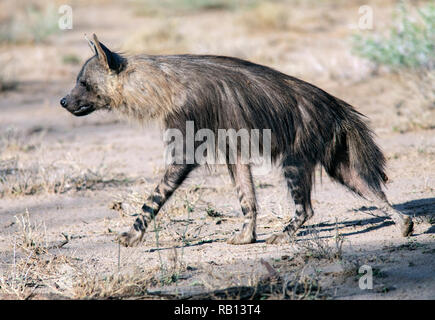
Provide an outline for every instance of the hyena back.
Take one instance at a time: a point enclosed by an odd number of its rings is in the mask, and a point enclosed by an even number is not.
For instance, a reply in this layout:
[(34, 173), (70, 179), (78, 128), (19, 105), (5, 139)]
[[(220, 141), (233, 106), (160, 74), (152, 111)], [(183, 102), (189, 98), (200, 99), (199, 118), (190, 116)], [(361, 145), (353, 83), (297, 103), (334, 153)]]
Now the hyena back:
[[(167, 128), (176, 128), (186, 135), (186, 121), (193, 121), (196, 130), (206, 128), (216, 132), (220, 129), (271, 129), (271, 158), (280, 166), (295, 204), (295, 215), (281, 233), (273, 235), (268, 239), (268, 243), (287, 242), (306, 221), (313, 216), (311, 193), (315, 167), (321, 164), (330, 177), (360, 196), (371, 196), (383, 213), (393, 219), (403, 236), (412, 234), (413, 224), (411, 219), (392, 208), (382, 190), (383, 185), (387, 179), (384, 168), (385, 158), (373, 139), (372, 134), (359, 113), (348, 104), (313, 85), (270, 68), (235, 58), (209, 55), (180, 55), (162, 56), (140, 55), (125, 57), (110, 51), (94, 36), (95, 55), (85, 63), (77, 78), (77, 83), (71, 93), (61, 100), (61, 105), (76, 116), (82, 116), (101, 109), (111, 110), (141, 121), (158, 120)], [(186, 162), (168, 164), (162, 179), (143, 206), (143, 213), (138, 217), (129, 231), (120, 235), (119, 240), (125, 247), (140, 243), (147, 227), (176, 189), (199, 164)], [(229, 174), (236, 188), (245, 220), (241, 232), (227, 240), (232, 244), (243, 244), (256, 242), (256, 227), (257, 205), (250, 164), (237, 163), (227, 163)]]

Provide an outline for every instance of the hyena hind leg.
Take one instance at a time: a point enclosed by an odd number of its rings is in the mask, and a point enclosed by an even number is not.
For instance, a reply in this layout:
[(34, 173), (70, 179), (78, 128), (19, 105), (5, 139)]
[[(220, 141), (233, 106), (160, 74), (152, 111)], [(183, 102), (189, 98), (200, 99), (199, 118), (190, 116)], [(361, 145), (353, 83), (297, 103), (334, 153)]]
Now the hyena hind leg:
[(134, 246), (139, 244), (142, 240), (145, 232), (148, 226), (158, 213), (164, 204), (181, 184), (192, 170), (196, 167), (195, 165), (179, 164), (174, 164), (168, 166), (162, 179), (159, 184), (155, 187), (154, 191), (148, 198), (142, 209), (143, 212), (138, 216), (130, 230), (119, 235), (117, 239), (123, 246)]
[(403, 214), (393, 208), (385, 195), (383, 191), (379, 191), (374, 194), (375, 200), (376, 205), (381, 212), (393, 220), (397, 228), (401, 233), (403, 237), (411, 236), (413, 232), (414, 223), (410, 217)]
[(288, 243), (302, 225), (314, 215), (312, 208), (311, 201), (312, 176), (314, 168), (315, 167), (302, 161), (298, 162), (287, 159), (283, 162), (283, 173), (295, 205), (295, 212), (293, 217), (288, 224), (280, 234), (274, 234), (266, 240), (267, 243), (272, 244)]
[(387, 198), (381, 188), (380, 184), (376, 184), (370, 188), (367, 183), (356, 173), (352, 172), (348, 165), (339, 164), (333, 169), (327, 169), (328, 174), (334, 179), (357, 194), (364, 197), (366, 195), (372, 200), (381, 212), (383, 214), (390, 218), (394, 221), (396, 226), (400, 231), (403, 236), (408, 236), (412, 234), (413, 230), (413, 223), (411, 218), (394, 209), (388, 201)]
[(257, 206), (254, 185), (250, 165), (239, 164), (229, 164), (228, 167), (230, 176), (234, 185), (235, 185), (238, 195), (239, 200), (244, 217), (244, 222), (241, 231), (228, 239), (226, 243), (233, 244), (245, 244), (254, 243), (256, 240), (256, 226)]

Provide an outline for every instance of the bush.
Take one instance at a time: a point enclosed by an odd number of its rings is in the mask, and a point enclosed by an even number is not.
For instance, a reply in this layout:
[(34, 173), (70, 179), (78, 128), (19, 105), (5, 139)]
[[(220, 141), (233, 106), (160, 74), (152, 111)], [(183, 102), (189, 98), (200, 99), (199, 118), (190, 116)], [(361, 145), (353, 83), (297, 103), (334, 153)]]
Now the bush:
[(4, 18), (0, 26), (0, 43), (38, 43), (43, 42), (51, 35), (59, 32), (58, 21), (59, 16), (54, 5), (47, 5), (45, 6), (31, 3), (23, 8), (19, 7), (14, 14), (8, 17)]
[(392, 69), (425, 67), (431, 69), (435, 68), (435, 4), (432, 0), (431, 3), (417, 10), (418, 14), (417, 19), (413, 19), (410, 13), (410, 8), (402, 1), (399, 7), (399, 14), (396, 18), (394, 24), (389, 31), (389, 36), (378, 35), (365, 37), (361, 35), (353, 35), (353, 51), (357, 54), (370, 60), (379, 65), (384, 65), (388, 66)]

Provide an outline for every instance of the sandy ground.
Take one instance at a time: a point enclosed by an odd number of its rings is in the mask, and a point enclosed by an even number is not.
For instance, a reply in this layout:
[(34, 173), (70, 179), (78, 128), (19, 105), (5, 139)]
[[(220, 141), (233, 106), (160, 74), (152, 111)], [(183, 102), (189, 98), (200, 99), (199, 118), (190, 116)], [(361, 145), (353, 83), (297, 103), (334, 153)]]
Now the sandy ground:
[[(1, 174), (10, 178), (19, 170), (43, 173), (45, 189), (30, 194), (6, 192), (0, 199), (0, 269), (6, 282), (1, 283), (0, 298), (32, 298), (79, 298), (102, 295), (101, 290), (91, 287), (91, 282), (117, 275), (141, 275), (147, 279), (145, 289), (190, 295), (194, 293), (237, 286), (249, 286), (268, 273), (262, 258), (284, 278), (304, 282), (315, 281), (320, 293), (308, 292), (306, 298), (349, 299), (435, 299), (435, 129), (396, 130), (404, 121), (395, 108), (396, 102), (408, 99), (401, 91), (401, 82), (394, 76), (385, 72), (375, 72), (367, 62), (351, 54), (347, 37), (354, 32), (352, 25), (358, 18), (358, 1), (335, 4), (325, 2), (321, 7), (297, 2), (287, 10), (292, 16), (287, 29), (252, 31), (247, 26), (245, 13), (228, 10), (210, 10), (166, 17), (137, 14), (136, 6), (97, 1), (90, 6), (78, 1), (74, 8), (74, 29), (55, 36), (47, 44), (0, 47), (0, 54), (7, 58), (19, 81), (17, 89), (0, 93), (0, 127), (2, 135), (12, 128), (17, 135), (7, 140), (9, 148), (3, 149)], [(159, 180), (163, 169), (163, 149), (160, 130), (154, 124), (143, 127), (104, 113), (96, 113), (84, 118), (75, 118), (60, 107), (57, 101), (72, 88), (81, 64), (91, 54), (82, 34), (96, 32), (101, 41), (115, 49), (136, 50), (125, 46), (143, 30), (161, 30), (162, 24), (171, 25), (177, 35), (150, 40), (138, 48), (174, 52), (209, 53), (232, 55), (266, 64), (311, 82), (354, 105), (370, 119), (380, 145), (388, 158), (388, 183), (386, 192), (391, 203), (398, 209), (414, 217), (415, 231), (412, 237), (402, 238), (392, 223), (378, 212), (369, 201), (359, 199), (329, 180), (325, 173), (317, 176), (313, 199), (315, 215), (300, 232), (294, 243), (287, 245), (266, 245), (265, 239), (274, 232), (280, 231), (293, 210), (293, 203), (286, 193), (278, 171), (269, 176), (255, 176), (259, 205), (258, 240), (255, 244), (240, 246), (227, 245), (225, 240), (241, 226), (242, 220), (237, 198), (225, 170), (218, 168), (209, 172), (200, 168), (189, 178), (166, 205), (142, 244), (135, 248), (120, 248), (114, 240), (116, 232), (126, 231), (134, 218), (127, 215), (139, 211), (141, 201)], [(364, 264), (373, 269), (373, 290), (360, 290), (358, 270)], [(390, 2), (371, 1), (380, 17), (390, 17), (392, 7)], [(34, 239), (34, 245), (49, 248), (42, 253), (23, 248), (25, 234)], [(80, 58), (80, 64), (62, 64), (63, 57), (70, 53)], [(380, 19), (377, 28), (388, 22), (388, 18)], [(63, 243), (63, 233), (69, 237), (68, 243)], [(66, 181), (59, 192), (59, 180)], [(13, 160), (16, 168), (6, 167)], [(107, 295), (116, 295), (106, 287)], [(271, 298), (278, 299), (280, 295), (272, 293)], [(67, 177), (60, 175), (64, 167)], [(3, 189), (11, 187), (4, 181)]]

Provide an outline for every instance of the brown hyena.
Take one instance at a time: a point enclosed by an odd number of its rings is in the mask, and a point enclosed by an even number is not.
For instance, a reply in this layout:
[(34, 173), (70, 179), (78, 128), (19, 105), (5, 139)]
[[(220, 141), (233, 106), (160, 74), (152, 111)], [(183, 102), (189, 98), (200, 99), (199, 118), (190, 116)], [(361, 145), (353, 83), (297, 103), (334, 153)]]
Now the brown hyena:
[[(167, 56), (141, 55), (126, 57), (110, 51), (94, 36), (92, 44), (96, 54), (86, 61), (78, 76), (75, 88), (59, 103), (75, 116), (83, 116), (100, 109), (115, 111), (142, 121), (157, 119), (167, 128), (177, 128), (185, 135), (186, 121), (193, 121), (196, 130), (206, 128), (216, 132), (220, 129), (269, 129), (271, 133), (271, 156), (273, 161), (280, 166), (295, 204), (294, 216), (282, 233), (272, 235), (266, 242), (271, 243), (286, 242), (313, 214), (311, 194), (315, 166), (322, 165), (330, 177), (360, 196), (371, 195), (381, 211), (393, 219), (403, 236), (412, 235), (413, 221), (392, 208), (381, 188), (388, 178), (384, 171), (385, 159), (381, 151), (372, 138), (372, 133), (363, 120), (361, 114), (348, 104), (311, 84), (269, 68), (236, 58), (206, 55), (171, 55)], [(162, 179), (143, 206), (143, 210), (129, 231), (121, 234), (118, 240), (125, 246), (137, 245), (143, 238), (146, 228), (172, 194), (198, 164), (185, 162), (168, 164)], [(256, 241), (256, 225), (257, 205), (250, 165), (237, 162), (227, 164), (230, 176), (236, 187), (245, 220), (241, 232), (227, 240), (232, 244), (248, 244)]]

